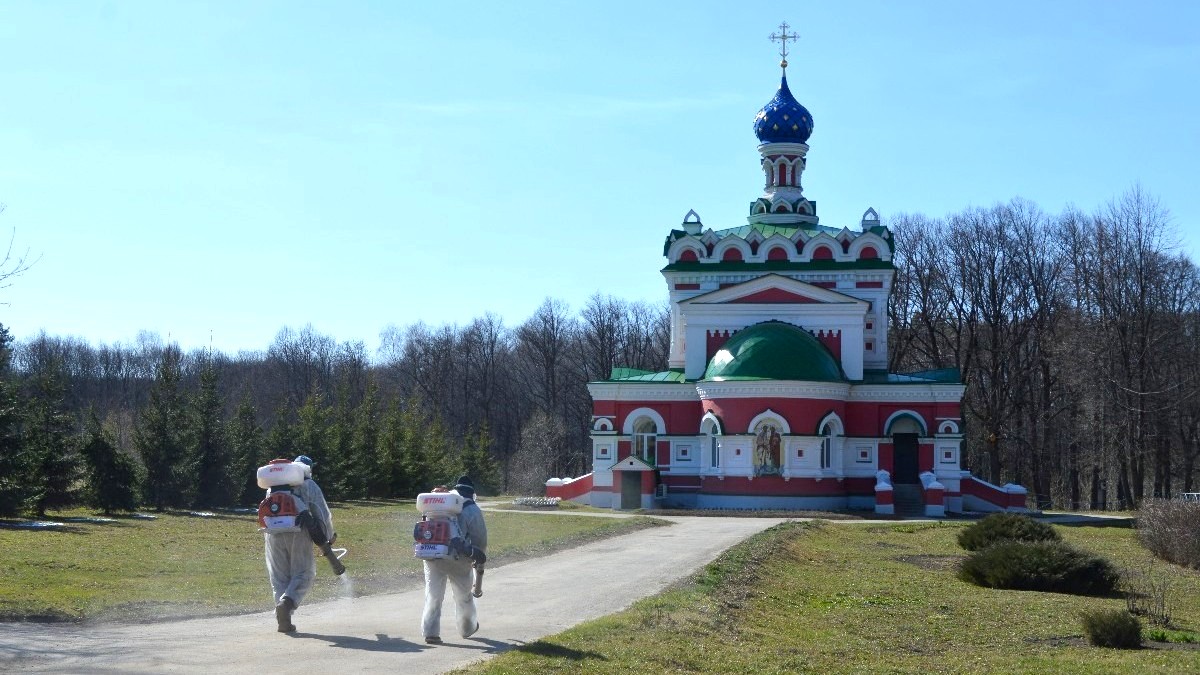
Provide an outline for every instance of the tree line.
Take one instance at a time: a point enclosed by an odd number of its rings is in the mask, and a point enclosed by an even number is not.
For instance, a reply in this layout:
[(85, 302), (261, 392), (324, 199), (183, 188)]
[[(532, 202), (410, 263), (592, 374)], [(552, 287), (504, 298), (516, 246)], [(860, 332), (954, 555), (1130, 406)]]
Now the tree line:
[(330, 499), (407, 497), (468, 472), (482, 492), (541, 494), (546, 477), (588, 472), (590, 405), (586, 382), (607, 377), (615, 364), (652, 369), (665, 365), (669, 343), (669, 312), (665, 304), (632, 303), (598, 293), (575, 315), (565, 303), (549, 298), (524, 322), (511, 327), (491, 313), (463, 325), (386, 327), (378, 353), (369, 354), (362, 342), (340, 342), (310, 327), (281, 329), (268, 349), (228, 355), (215, 350), (184, 351), (153, 333), (141, 333), (132, 344), (93, 345), (84, 339), (43, 334), (19, 343), (0, 325), (0, 516), (35, 512), (86, 504), (108, 512), (141, 508), (208, 508), (258, 503), (262, 491), (255, 485), (254, 470), (271, 459), (306, 454), (316, 460), (315, 475)]
[[(281, 329), (268, 349), (231, 355), (209, 350), (183, 351), (148, 332), (128, 344), (92, 345), (82, 338), (41, 335), (17, 344), (0, 325), (0, 514), (35, 512), (79, 503), (105, 509), (203, 507), (254, 503), (259, 497), (253, 470), (270, 459), (307, 454), (317, 461), (316, 475), (332, 499), (408, 496), (467, 471), (484, 490), (537, 495), (547, 477), (581, 475), (590, 469), (590, 400), (585, 383), (606, 378), (614, 366), (664, 370), (669, 350), (669, 307), (596, 294), (577, 312), (549, 297), (528, 319), (512, 326), (490, 312), (465, 324), (388, 326), (374, 355), (360, 342), (339, 342), (308, 327)], [(1200, 446), (1200, 271), (1177, 247), (1166, 210), (1139, 187), (1088, 214), (1073, 208), (1052, 216), (1025, 199), (936, 218), (904, 213), (888, 222), (894, 233), (896, 274), (889, 306), (889, 365), (893, 373), (955, 367), (964, 375), (964, 459), (970, 470), (990, 481), (1023, 483), (1041, 508), (1131, 508), (1147, 497), (1194, 490)]]
[(1041, 508), (1133, 508), (1146, 496), (1163, 497), (1195, 490), (1197, 459), (1200, 455), (1200, 271), (1179, 248), (1166, 209), (1139, 187), (1088, 214), (1073, 207), (1051, 216), (1026, 200), (967, 210), (937, 220), (916, 213), (894, 219), (897, 273), (890, 308), (890, 367), (900, 372), (957, 366), (965, 380), (966, 456), (973, 471), (992, 481), (1024, 484)]

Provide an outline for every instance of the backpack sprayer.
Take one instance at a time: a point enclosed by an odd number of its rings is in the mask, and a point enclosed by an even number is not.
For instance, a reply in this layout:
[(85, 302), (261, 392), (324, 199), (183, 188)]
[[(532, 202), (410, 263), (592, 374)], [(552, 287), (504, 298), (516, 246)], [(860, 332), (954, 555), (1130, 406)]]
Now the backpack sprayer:
[(276, 459), (257, 470), (257, 482), (260, 487), (271, 489), (271, 493), (259, 505), (259, 524), (261, 529), (270, 532), (290, 532), (305, 531), (329, 562), (336, 576), (341, 575), (347, 570), (340, 559), (348, 551), (344, 548), (334, 549), (321, 524), (298, 496), (291, 493), (292, 486), (301, 484), (307, 475), (303, 464), (283, 459)]
[(455, 559), (462, 557), (471, 559), (474, 574), (472, 593), (475, 597), (482, 597), (482, 581), (486, 556), (482, 550), (474, 546), (458, 522), (458, 516), (465, 505), (474, 501), (463, 497), (456, 492), (436, 491), (418, 494), (416, 505), (421, 518), (414, 526), (414, 557), (424, 560)]

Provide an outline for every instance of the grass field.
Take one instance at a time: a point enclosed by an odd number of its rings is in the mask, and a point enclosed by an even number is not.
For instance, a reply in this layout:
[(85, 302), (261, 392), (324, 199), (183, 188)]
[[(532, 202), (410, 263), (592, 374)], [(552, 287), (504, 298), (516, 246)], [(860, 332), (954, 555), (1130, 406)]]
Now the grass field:
[[(184, 512), (162, 512), (153, 519), (122, 517), (107, 521), (95, 519), (89, 511), (51, 513), (49, 520), (66, 523), (64, 528), (14, 529), (15, 521), (0, 522), (0, 620), (142, 619), (237, 613), (269, 609), (273, 602), (265, 568), (263, 539), (252, 514), (218, 513), (212, 517), (197, 517)], [(399, 589), (420, 582), (422, 565), (412, 555), (411, 527), (417, 516), (412, 502), (381, 501), (332, 504), (338, 546), (350, 549), (344, 560), (349, 572), (342, 578), (333, 577), (325, 560), (318, 555), (318, 578), (308, 602), (351, 594), (356, 596)], [(612, 519), (570, 515), (548, 517), (511, 512), (485, 514), (489, 532), (489, 565), (495, 567), (506, 562), (661, 523), (648, 518)]]
[[(735, 547), (682, 586), (640, 602), (626, 612), (599, 619), (509, 652), (468, 671), (486, 673), (784, 673), (811, 672), (1200, 673), (1200, 651), (1195, 644), (1147, 643), (1147, 649), (1123, 651), (1090, 647), (1083, 636), (1078, 614), (1087, 608), (1124, 608), (1124, 599), (985, 589), (958, 581), (954, 565), (965, 554), (954, 541), (962, 523), (874, 525), (870, 524), (787, 523)], [(1128, 528), (1057, 527), (1067, 541), (1106, 556), (1118, 566), (1145, 569), (1152, 561)], [(1169, 598), (1178, 635), (1195, 636), (1200, 629), (1200, 572), (1154, 562), (1153, 573), (1170, 580)]]

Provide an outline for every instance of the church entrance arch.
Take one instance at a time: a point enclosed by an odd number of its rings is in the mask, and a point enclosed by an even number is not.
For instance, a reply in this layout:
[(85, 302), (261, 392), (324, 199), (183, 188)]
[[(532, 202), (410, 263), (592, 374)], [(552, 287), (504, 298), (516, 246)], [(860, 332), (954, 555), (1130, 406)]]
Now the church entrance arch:
[(920, 423), (910, 415), (902, 414), (893, 418), (888, 426), (893, 442), (894, 456), (894, 469), (893, 482), (897, 484), (916, 484), (920, 482), (919, 455), (919, 438), (923, 430)]

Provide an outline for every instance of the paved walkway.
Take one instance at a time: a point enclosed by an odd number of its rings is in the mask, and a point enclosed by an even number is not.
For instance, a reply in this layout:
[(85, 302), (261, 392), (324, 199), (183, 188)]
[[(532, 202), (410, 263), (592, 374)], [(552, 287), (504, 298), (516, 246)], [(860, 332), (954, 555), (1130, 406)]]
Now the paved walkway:
[(488, 570), (480, 606), (481, 631), (469, 640), (453, 636), (452, 603), (447, 602), (443, 623), (444, 646), (425, 646), (419, 629), (423, 590), (334, 601), (300, 607), (293, 619), (300, 631), (291, 636), (275, 632), (274, 612), (149, 624), (0, 624), (0, 671), (75, 673), (244, 673), (305, 672), (330, 674), (394, 672), (441, 673), (558, 632), (582, 622), (616, 612), (694, 572), (730, 546), (782, 520), (778, 519), (706, 517), (702, 518), (664, 518), (674, 525), (643, 530), (542, 557)]

